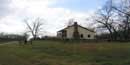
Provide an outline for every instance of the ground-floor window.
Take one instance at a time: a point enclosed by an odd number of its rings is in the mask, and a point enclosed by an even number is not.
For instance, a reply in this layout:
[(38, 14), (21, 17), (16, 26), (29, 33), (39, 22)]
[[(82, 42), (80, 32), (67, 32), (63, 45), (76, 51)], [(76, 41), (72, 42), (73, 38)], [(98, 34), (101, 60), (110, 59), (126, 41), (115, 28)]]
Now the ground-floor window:
[(88, 38), (92, 37), (90, 36), (92, 35), (88, 34)]
[(80, 36), (82, 39), (84, 37), (82, 33)]

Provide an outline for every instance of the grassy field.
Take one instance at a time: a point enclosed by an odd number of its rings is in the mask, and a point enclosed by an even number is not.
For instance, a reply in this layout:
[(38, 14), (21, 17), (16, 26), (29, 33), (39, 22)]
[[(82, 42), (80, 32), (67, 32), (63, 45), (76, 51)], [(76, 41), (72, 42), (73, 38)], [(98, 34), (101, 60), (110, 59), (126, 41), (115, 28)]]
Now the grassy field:
[(55, 41), (35, 41), (34, 40), (33, 45), (25, 45), (19, 46), (18, 43), (9, 44), (1, 45), (0, 46), (0, 65), (130, 65), (130, 43), (66, 43)]

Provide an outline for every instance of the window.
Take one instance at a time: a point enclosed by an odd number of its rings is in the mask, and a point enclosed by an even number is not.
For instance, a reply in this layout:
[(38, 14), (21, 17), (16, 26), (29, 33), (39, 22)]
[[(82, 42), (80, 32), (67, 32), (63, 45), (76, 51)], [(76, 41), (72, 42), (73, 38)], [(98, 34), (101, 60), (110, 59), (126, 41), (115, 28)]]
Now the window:
[(80, 36), (82, 39), (84, 37), (82, 33)]
[(88, 37), (89, 38), (92, 36), (89, 34)]

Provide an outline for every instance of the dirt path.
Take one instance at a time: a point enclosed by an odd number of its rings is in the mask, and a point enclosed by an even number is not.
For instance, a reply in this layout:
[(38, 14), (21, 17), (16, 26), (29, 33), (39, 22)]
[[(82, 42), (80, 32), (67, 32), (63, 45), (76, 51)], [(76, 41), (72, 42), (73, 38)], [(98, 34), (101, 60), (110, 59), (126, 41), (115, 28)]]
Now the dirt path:
[(9, 44), (17, 43), (17, 41), (9, 41), (11, 42), (1, 43), (0, 45), (4, 45)]

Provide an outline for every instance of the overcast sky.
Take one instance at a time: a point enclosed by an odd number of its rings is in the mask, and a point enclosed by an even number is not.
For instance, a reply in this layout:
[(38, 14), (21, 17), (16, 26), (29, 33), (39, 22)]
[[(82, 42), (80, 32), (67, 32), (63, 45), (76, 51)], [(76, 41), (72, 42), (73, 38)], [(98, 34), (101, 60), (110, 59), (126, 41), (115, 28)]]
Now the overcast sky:
[(32, 19), (38, 17), (42, 18), (44, 19), (43, 24), (44, 22), (44, 30), (49, 33), (49, 34), (54, 35), (57, 33), (55, 32), (61, 29), (64, 28), (69, 20), (69, 19), (73, 18), (78, 21), (78, 23), (82, 25), (87, 27), (87, 23), (88, 24), (91, 22), (85, 19), (89, 18), (98, 8), (100, 8), (105, 2), (105, 0), (0, 0), (0, 32), (15, 33), (20, 33), (24, 31), (25, 29), (25, 23), (24, 25), (23, 20), (27, 18)]

